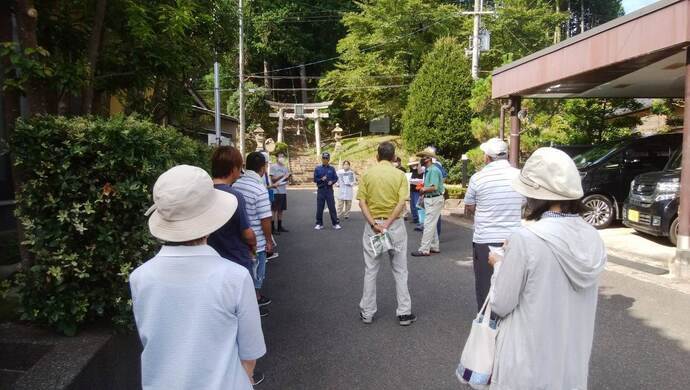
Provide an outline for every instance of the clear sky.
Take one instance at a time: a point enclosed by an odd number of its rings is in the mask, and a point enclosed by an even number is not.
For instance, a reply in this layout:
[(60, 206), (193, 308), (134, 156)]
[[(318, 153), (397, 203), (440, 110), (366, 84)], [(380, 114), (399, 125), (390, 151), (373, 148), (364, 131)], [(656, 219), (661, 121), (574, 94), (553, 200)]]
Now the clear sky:
[(623, 0), (623, 5), (626, 13), (629, 13), (637, 10), (643, 7), (658, 1), (659, 0)]

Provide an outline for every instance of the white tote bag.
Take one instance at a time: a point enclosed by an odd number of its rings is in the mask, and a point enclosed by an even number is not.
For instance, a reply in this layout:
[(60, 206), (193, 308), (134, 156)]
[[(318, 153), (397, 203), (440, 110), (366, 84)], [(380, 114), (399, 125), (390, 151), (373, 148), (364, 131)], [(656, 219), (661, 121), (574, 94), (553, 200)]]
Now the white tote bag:
[(474, 389), (487, 389), (489, 386), (494, 362), (497, 327), (496, 321), (492, 321), (490, 317), (491, 313), (491, 306), (489, 302), (488, 295), (482, 307), (473, 322), (471, 330), (465, 345), (455, 374), (461, 383), (467, 384)]

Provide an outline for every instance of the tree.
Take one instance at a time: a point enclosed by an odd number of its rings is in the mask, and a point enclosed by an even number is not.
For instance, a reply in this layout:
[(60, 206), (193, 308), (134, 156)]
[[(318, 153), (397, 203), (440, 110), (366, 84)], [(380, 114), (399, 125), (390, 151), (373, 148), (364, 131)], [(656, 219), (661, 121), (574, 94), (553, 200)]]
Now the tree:
[(459, 159), (460, 155), (478, 143), (472, 135), (470, 123), (472, 116), (469, 100), (471, 96), (472, 82), (469, 64), (464, 48), (455, 38), (446, 37), (438, 40), (431, 51), (425, 56), (421, 67), (410, 88), (410, 95), (403, 116), (403, 137), (407, 150), (414, 151), (432, 145), (436, 146), (444, 157), (452, 159)]
[(634, 99), (571, 99), (564, 102), (563, 116), (570, 128), (569, 143), (584, 144), (592, 144), (617, 139), (630, 134), (631, 129), (639, 123), (639, 118), (623, 114), (635, 111), (641, 107), (640, 103)]
[(468, 19), (459, 15), (457, 7), (440, 1), (408, 0), (380, 0), (382, 1), (357, 3), (358, 11), (344, 14), (342, 20), (348, 34), (338, 42), (337, 50), (340, 56), (334, 70), (328, 72), (319, 85), (322, 98), (332, 99), (349, 110), (356, 111), (361, 118), (369, 120), (382, 116), (391, 116), (395, 128), (405, 106), (407, 97), (406, 85), (411, 81), (421, 65), (423, 56), (433, 47), (433, 43), (441, 36), (454, 35), (464, 36), (470, 31)]

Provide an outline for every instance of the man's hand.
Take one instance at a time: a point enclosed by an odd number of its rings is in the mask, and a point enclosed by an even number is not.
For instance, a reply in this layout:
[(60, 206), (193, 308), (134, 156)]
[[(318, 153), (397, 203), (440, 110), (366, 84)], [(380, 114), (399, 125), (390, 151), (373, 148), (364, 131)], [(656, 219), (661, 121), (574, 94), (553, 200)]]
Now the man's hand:
[(327, 180), (327, 176), (323, 176), (321, 179), (321, 181), (326, 181)]
[(380, 224), (376, 223), (374, 223), (373, 225), (372, 223), (372, 228), (376, 234), (379, 234), (385, 232), (386, 229), (387, 231), (387, 228)]

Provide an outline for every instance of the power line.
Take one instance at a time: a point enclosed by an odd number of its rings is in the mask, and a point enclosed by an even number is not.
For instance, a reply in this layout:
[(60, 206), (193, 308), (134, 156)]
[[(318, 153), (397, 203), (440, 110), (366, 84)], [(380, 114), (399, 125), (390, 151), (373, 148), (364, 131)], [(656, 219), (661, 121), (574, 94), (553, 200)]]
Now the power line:
[[(411, 32), (400, 36), (394, 37), (394, 39), (390, 41), (384, 42), (366, 47), (360, 49), (360, 52), (364, 52), (389, 44), (398, 40), (427, 30), (435, 25), (439, 24), (442, 21), (440, 20), (434, 22), (415, 30)], [(316, 61), (314, 61), (299, 65), (276, 69), (268, 71), (261, 72), (257, 72), (250, 75), (250, 76), (259, 75), (263, 75), (287, 70), (296, 69), (302, 66), (308, 66), (315, 65), (336, 60), (342, 57), (344, 55), (340, 53), (340, 55)], [(456, 16), (451, 14), (450, 16)]]
[[(404, 88), (409, 86), (411, 84), (394, 84), (390, 85), (384, 85), (364, 86), (342, 87), (304, 88), (256, 88), (267, 92), (276, 91), (307, 91), (330, 90), (355, 90), (378, 89), (383, 89)], [(218, 91), (225, 92), (233, 92), (237, 89), (221, 89)], [(206, 93), (213, 92), (213, 90), (199, 90), (196, 92), (202, 93)], [(249, 89), (248, 92), (252, 93), (253, 89)]]

